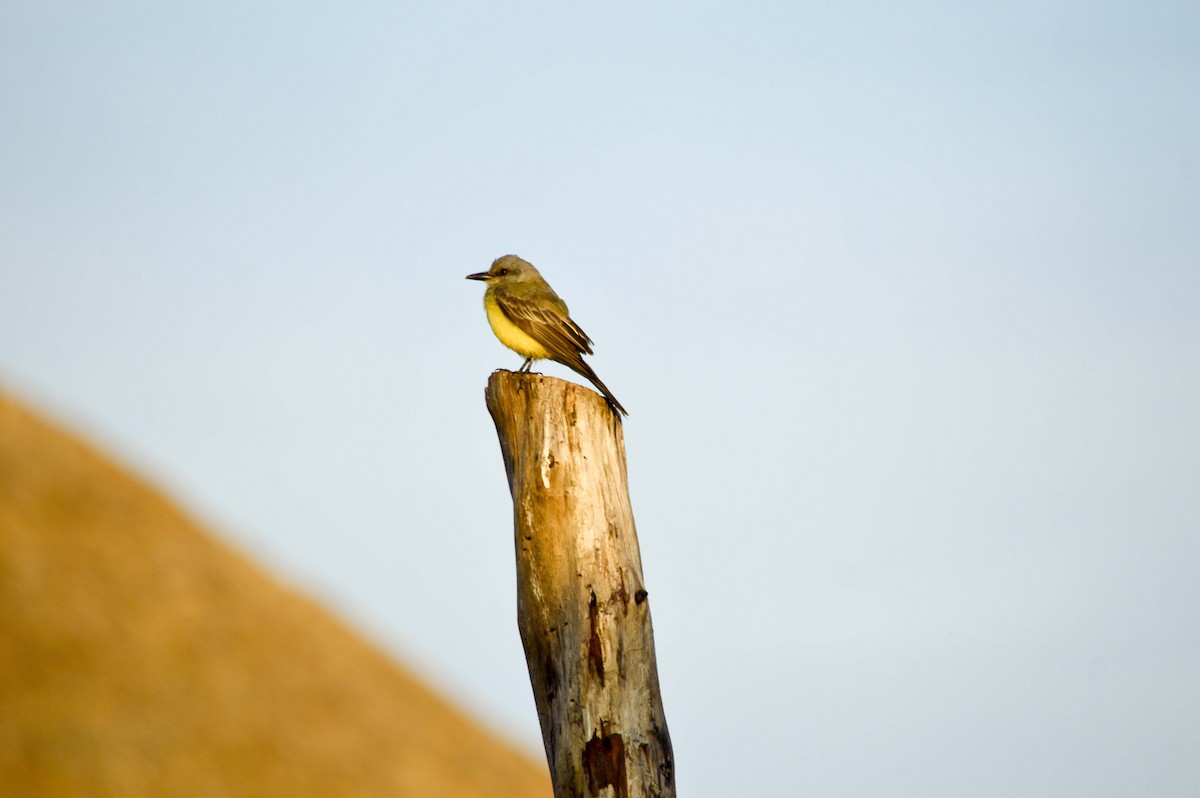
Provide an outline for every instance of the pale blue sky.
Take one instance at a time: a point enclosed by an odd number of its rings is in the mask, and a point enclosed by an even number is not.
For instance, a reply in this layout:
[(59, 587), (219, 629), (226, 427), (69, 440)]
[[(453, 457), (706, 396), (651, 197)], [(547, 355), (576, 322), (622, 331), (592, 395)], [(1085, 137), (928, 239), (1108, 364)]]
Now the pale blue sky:
[(520, 364), (487, 331), (478, 286), (462, 278), (510, 251), (534, 261), (597, 343), (593, 366), (632, 414), (624, 430), (681, 796), (1187, 796), (1200, 791), (1200, 157), (1200, 7), (1193, 3), (662, 4), (658, 6), (454, 3), (431, 6), (204, 3), (201, 7), (14, 2), (0, 5), (0, 382), (109, 447), (283, 577), (320, 597), (485, 719), (539, 751), (540, 739), (516, 629), (511, 513), (502, 464), (481, 392), (491, 369)]

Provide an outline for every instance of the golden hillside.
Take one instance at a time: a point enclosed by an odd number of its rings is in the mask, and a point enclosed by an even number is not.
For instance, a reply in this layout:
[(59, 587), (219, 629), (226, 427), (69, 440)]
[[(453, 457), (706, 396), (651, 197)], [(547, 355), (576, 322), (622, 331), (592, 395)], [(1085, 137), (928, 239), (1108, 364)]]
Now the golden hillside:
[(546, 769), (481, 729), (319, 607), (277, 583), (213, 538), (152, 489), (0, 393), (0, 795), (7, 797), (252, 796), (256, 798), (321, 796), (519, 797), (551, 795)]

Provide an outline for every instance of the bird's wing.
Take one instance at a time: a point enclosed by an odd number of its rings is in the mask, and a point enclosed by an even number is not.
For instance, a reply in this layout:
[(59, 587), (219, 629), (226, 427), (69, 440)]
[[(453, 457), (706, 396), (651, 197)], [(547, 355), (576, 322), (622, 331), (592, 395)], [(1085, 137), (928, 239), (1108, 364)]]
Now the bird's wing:
[(581, 328), (570, 319), (565, 306), (556, 296), (546, 297), (546, 301), (537, 301), (543, 297), (531, 298), (516, 296), (508, 292), (497, 292), (495, 298), (498, 305), (508, 319), (555, 355), (567, 359), (576, 359), (580, 353), (592, 354), (591, 341)]

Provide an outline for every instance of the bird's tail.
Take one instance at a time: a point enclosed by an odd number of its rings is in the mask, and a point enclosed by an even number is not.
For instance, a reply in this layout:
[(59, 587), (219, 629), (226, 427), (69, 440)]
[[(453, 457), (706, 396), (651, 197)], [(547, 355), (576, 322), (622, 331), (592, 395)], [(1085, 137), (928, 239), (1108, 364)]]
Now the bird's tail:
[(609, 405), (621, 414), (628, 416), (629, 414), (581, 356), (577, 357), (570, 362), (563, 362), (567, 366), (586, 378), (602, 393)]

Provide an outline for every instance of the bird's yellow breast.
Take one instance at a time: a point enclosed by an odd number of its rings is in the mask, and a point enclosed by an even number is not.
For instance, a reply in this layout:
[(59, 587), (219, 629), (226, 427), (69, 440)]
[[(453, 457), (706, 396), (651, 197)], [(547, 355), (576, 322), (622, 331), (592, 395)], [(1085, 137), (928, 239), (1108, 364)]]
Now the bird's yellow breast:
[(550, 354), (547, 349), (509, 320), (488, 291), (484, 297), (484, 303), (489, 323), (496, 337), (506, 346), (526, 358), (543, 359), (549, 358)]

